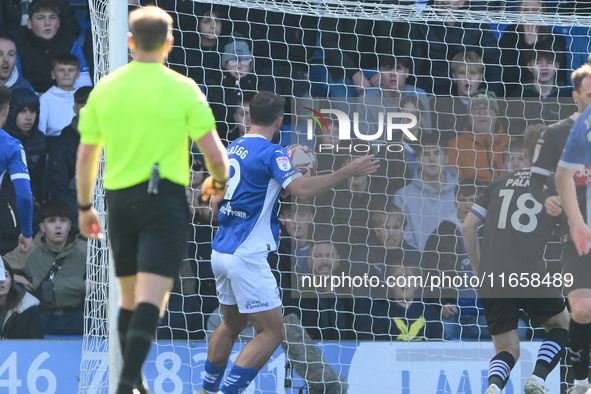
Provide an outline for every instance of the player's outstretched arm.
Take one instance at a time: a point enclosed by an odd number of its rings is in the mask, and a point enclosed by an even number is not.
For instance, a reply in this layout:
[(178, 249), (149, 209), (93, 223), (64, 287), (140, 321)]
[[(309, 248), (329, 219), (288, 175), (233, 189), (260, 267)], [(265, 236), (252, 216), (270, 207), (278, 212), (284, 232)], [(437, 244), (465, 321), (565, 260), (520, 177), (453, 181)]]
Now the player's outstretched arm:
[[(91, 205), (93, 201), (93, 195), (94, 185), (96, 178), (101, 147), (98, 145), (90, 145), (80, 143), (78, 150), (76, 169), (76, 176), (77, 196), (78, 206), (82, 207)], [(91, 238), (102, 238), (99, 219), (96, 211), (93, 207), (89, 209), (79, 210), (79, 229), (84, 236)]]
[(374, 159), (374, 155), (370, 155), (358, 158), (338, 170), (330, 174), (308, 177), (309, 178), (300, 177), (296, 178), (287, 186), (286, 190), (297, 197), (304, 198), (309, 198), (324, 193), (340, 183), (351, 177), (356, 177), (375, 173), (379, 167), (379, 161)]
[(212, 130), (196, 141), (200, 151), (204, 154), (206, 167), (211, 174), (211, 176), (205, 179), (202, 185), (202, 189), (201, 193), (203, 201), (207, 201), (213, 196), (215, 200), (220, 199), (223, 195), (225, 189), (225, 185), (229, 177), (229, 167), (227, 154), (224, 147), (216, 131)]
[(591, 231), (585, 222), (581, 212), (577, 201), (575, 184), (573, 179), (577, 169), (566, 168), (558, 165), (555, 176), (556, 186), (560, 196), (563, 208), (569, 220), (570, 232), (573, 241), (579, 255), (589, 254), (589, 243), (591, 240)]
[(470, 211), (464, 221), (462, 228), (462, 234), (466, 251), (475, 275), (478, 276), (479, 274), (480, 252), (480, 248), (478, 240), (477, 229), (482, 223), (481, 219)]
[(19, 178), (15, 177), (12, 181), (15, 189), (18, 215), (21, 221), (21, 233), (18, 239), (19, 251), (24, 254), (30, 249), (33, 244), (33, 198), (29, 179)]

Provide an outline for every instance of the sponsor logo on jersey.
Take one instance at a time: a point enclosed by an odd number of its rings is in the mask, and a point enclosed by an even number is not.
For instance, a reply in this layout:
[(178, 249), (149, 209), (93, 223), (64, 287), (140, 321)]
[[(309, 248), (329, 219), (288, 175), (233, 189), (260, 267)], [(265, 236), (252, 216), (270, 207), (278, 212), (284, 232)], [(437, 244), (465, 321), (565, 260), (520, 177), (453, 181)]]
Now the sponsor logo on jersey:
[(252, 309), (264, 307), (269, 307), (269, 303), (268, 302), (264, 303), (259, 300), (246, 300), (245, 303), (245, 308), (249, 310)]
[(291, 167), (290, 162), (288, 157), (282, 156), (284, 157), (280, 157), (276, 158), (276, 160), (278, 167), (281, 171), (288, 171)]
[(582, 186), (591, 185), (591, 167), (587, 164), (584, 169), (576, 172), (574, 178), (576, 186)]
[(230, 202), (228, 202), (228, 203), (220, 208), (220, 212), (226, 215), (238, 217), (246, 220), (247, 216), (246, 212), (235, 210), (233, 210), (230, 204)]

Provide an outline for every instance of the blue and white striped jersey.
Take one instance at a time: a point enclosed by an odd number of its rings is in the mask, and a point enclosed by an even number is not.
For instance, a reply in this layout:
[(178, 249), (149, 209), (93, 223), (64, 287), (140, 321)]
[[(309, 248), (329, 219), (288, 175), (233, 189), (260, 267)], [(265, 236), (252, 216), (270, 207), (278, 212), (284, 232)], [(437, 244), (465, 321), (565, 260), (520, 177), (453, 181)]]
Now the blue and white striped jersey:
[(230, 145), (226, 150), (228, 154), (230, 167), (230, 177), (224, 197), (219, 203), (219, 228), (211, 247), (218, 252), (243, 256), (261, 254), (266, 254), (277, 249), (279, 238), (278, 201), (281, 190), (288, 186), (292, 180), (300, 176), (300, 172), (293, 166), (285, 149), (279, 145), (271, 143), (263, 135), (247, 134)]

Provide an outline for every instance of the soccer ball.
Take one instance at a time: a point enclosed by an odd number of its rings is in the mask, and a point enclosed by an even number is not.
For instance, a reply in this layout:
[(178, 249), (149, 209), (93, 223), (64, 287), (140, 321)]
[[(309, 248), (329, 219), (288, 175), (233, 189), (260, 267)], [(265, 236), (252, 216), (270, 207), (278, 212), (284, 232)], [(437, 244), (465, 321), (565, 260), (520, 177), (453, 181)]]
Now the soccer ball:
[(287, 151), (291, 161), (294, 166), (301, 172), (304, 177), (315, 176), (318, 164), (316, 155), (312, 149), (305, 145), (299, 144), (294, 144), (287, 147)]

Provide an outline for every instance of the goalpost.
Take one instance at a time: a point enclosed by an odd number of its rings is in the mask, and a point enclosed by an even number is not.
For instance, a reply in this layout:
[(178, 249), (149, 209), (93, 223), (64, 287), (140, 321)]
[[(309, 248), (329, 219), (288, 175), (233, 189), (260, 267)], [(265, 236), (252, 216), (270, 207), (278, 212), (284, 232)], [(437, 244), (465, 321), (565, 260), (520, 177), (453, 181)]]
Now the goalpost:
[[(100, 173), (95, 188), (95, 206), (98, 210), (102, 228), (105, 236), (103, 240), (89, 240), (88, 245), (87, 274), (87, 284), (88, 292), (85, 304), (85, 327), (79, 392), (98, 393), (115, 392), (116, 387), (108, 383), (118, 381), (121, 364), (121, 359), (117, 328), (118, 298), (118, 291), (106, 228), (106, 215), (105, 192)], [(90, 1), (89, 6), (92, 17), (91, 30), (93, 42), (95, 71), (94, 84), (102, 77), (128, 63), (127, 34), (128, 30), (127, 17), (127, 3), (123, 0), (112, 0), (107, 2)], [(101, 157), (101, 167), (104, 167), (104, 157)]]
[[(571, 70), (586, 61), (589, 54), (589, 31), (591, 16), (572, 13), (547, 12), (523, 14), (516, 9), (516, 1), (494, 2), (472, 1), (473, 9), (459, 10), (452, 14), (430, 12), (426, 2), (393, 4), (380, 1), (329, 0), (321, 1), (287, 0), (283, 1), (255, 0), (172, 1), (162, 0), (155, 2), (175, 15), (175, 24), (198, 25), (198, 13), (215, 5), (230, 11), (230, 16), (224, 14), (222, 21), (229, 30), (245, 35), (251, 49), (265, 42), (285, 44), (287, 57), (298, 45), (285, 37), (269, 35), (270, 30), (260, 29), (258, 25), (267, 23), (266, 28), (287, 24), (286, 30), (295, 29), (304, 34), (310, 30), (301, 17), (349, 19), (359, 21), (402, 21), (428, 27), (430, 23), (444, 23), (451, 20), (491, 25), (491, 34), (500, 36), (506, 25), (527, 23), (552, 27), (551, 35), (566, 37), (566, 64), (559, 65), (562, 69)], [(158, 373), (156, 378), (149, 377), (151, 386), (159, 385), (155, 392), (197, 392), (201, 378), (194, 369), (203, 365), (203, 349), (193, 341), (206, 339), (206, 318), (215, 296), (208, 266), (201, 261), (208, 239), (198, 238), (191, 241), (194, 254), (188, 259), (179, 284), (173, 294), (175, 304), (160, 327), (156, 344), (157, 357), (148, 367)], [(328, 363), (339, 373), (355, 381), (350, 392), (355, 392), (362, 374), (367, 374), (376, 380), (380, 374), (398, 374), (391, 381), (405, 393), (415, 393), (407, 386), (418, 380), (412, 369), (422, 365), (425, 380), (433, 379), (444, 391), (449, 385), (445, 369), (447, 363), (465, 359), (489, 362), (491, 343), (477, 339), (466, 341), (456, 339), (423, 343), (420, 348), (411, 343), (387, 343), (369, 341), (357, 349), (348, 341), (324, 341), (321, 335), (319, 346), (324, 351)], [(106, 236), (103, 241), (89, 241), (87, 272), (88, 294), (85, 307), (85, 330), (80, 381), (80, 393), (108, 393), (110, 382), (117, 381), (120, 361), (117, 336), (117, 292), (108, 246), (110, 240)], [(89, 3), (94, 50), (95, 82), (108, 73), (127, 63), (127, 3), (121, 0), (94, 0)], [(260, 72), (275, 87), (287, 79), (298, 81), (313, 80), (304, 90), (310, 98), (334, 82), (326, 78), (330, 72), (325, 63), (328, 48), (322, 48), (322, 37), (332, 32), (321, 30), (318, 23), (315, 27), (318, 42), (310, 43), (301, 38), (299, 45), (306, 51), (306, 62), (290, 61), (290, 73), (298, 66), (307, 71), (302, 75), (279, 76), (274, 64)], [(271, 381), (284, 392), (295, 392), (298, 385), (311, 386), (308, 382), (291, 383), (291, 365), (286, 365), (287, 357), (277, 357), (261, 372), (262, 380)], [(185, 25), (174, 33), (182, 40), (174, 42), (178, 55), (170, 63), (171, 68), (196, 67), (201, 65), (188, 64), (195, 49), (195, 31), (183, 30)], [(95, 194), (95, 206), (99, 209), (103, 226), (105, 217), (104, 190), (99, 176)], [(452, 389), (467, 383), (473, 371), (462, 370), (452, 383)], [(270, 64), (281, 59), (272, 58), (272, 50), (268, 49), (266, 57), (259, 52), (255, 53), (255, 71), (261, 56)], [(311, 117), (298, 112), (298, 119), (307, 126)], [(353, 323), (369, 313), (348, 314)], [(375, 363), (360, 369), (359, 362), (373, 358)], [(362, 244), (368, 240), (348, 239), (343, 244)], [(182, 381), (177, 374), (180, 368), (190, 370)], [(492, 64), (484, 64), (487, 69), (502, 66), (500, 58)], [(299, 127), (291, 137), (300, 140), (304, 133)], [(203, 223), (192, 223), (195, 234), (203, 229)], [(344, 66), (331, 66), (344, 74), (349, 70)], [(238, 104), (227, 107), (229, 119)], [(282, 19), (266, 17), (280, 13), (287, 15)], [(350, 40), (352, 35), (341, 35), (336, 40)], [(479, 383), (472, 381), (474, 393), (480, 389)], [(198, 192), (194, 189), (189, 191), (189, 201)], [(435, 378), (426, 371), (432, 368), (437, 370)], [(389, 367), (388, 363), (394, 359), (398, 360), (395, 367)], [(295, 16), (296, 23), (287, 22), (288, 16)], [(526, 365), (520, 367), (525, 373), (531, 373)], [(231, 19), (233, 15), (240, 15), (242, 19)], [(368, 210), (364, 208), (349, 207), (353, 210)], [(561, 6), (561, 1), (547, 4)], [(442, 70), (432, 69), (435, 76)], [(377, 181), (389, 181), (385, 176)], [(194, 216), (199, 208), (193, 207)]]

